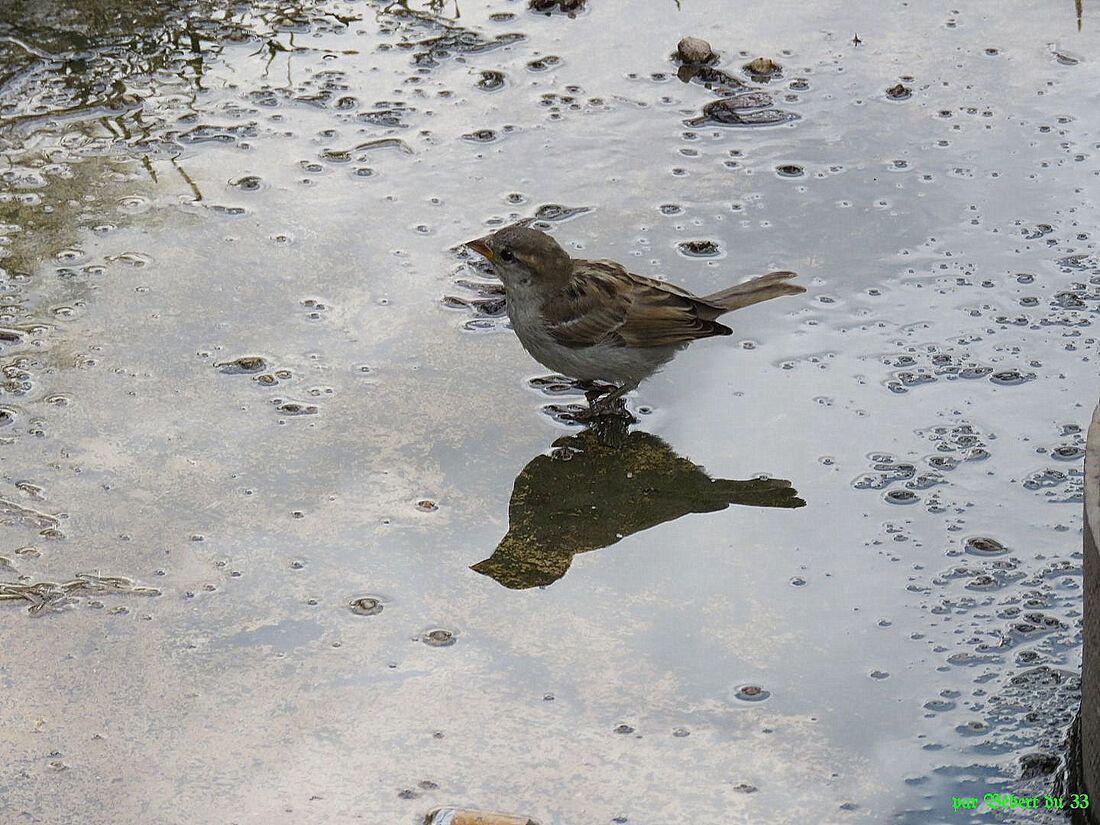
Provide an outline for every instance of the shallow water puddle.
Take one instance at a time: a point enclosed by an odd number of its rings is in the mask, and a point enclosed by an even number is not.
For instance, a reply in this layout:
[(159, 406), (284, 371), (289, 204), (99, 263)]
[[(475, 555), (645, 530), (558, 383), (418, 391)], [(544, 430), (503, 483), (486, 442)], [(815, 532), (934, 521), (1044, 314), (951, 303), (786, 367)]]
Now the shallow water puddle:
[[(943, 3), (844, 6), (782, 2), (760, 16), (713, 2), (556, 5), (547, 16), (519, 2), (134, 3), (10, 3), (0, 13), (0, 522), (0, 615), (5, 623), (0, 819), (16, 821), (418, 821), (438, 806), (520, 812), (542, 822), (1001, 822), (1004, 812), (950, 809), (952, 798), (1047, 791), (1078, 691), (1083, 427), (1096, 400), (1100, 271), (1096, 250), (1095, 9)], [(553, 233), (572, 254), (612, 259), (704, 294), (771, 269), (796, 269), (809, 293), (737, 312), (733, 337), (697, 343), (632, 397), (630, 434), (577, 426), (583, 393), (527, 358), (509, 328), (498, 284), (459, 244), (518, 219)], [(674, 53), (681, 35), (706, 36), (718, 60), (688, 67)]]

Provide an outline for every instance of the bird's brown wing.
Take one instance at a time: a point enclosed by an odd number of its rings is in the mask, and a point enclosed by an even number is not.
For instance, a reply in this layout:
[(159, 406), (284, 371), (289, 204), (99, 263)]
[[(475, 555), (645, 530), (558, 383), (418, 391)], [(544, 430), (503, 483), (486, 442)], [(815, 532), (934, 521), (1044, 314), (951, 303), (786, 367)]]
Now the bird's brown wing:
[(543, 304), (542, 311), (552, 336), (561, 344), (571, 347), (591, 346), (602, 342), (634, 347), (656, 347), (681, 345), (702, 337), (731, 334), (728, 327), (700, 316), (700, 310), (705, 304), (684, 290), (656, 280), (634, 275), (613, 262), (597, 261), (577, 261), (570, 282), (561, 292)]

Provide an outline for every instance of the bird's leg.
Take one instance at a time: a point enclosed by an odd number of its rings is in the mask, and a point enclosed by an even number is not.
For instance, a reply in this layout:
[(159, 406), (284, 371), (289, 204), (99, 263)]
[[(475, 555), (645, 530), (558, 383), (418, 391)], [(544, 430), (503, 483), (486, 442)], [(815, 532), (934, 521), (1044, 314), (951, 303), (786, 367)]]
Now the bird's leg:
[(612, 406), (627, 393), (637, 388), (638, 383), (630, 383), (628, 382), (623, 384), (599, 401), (600, 405)]
[(579, 381), (576, 386), (584, 391), (586, 400), (590, 408), (593, 407), (599, 398), (611, 392), (616, 388), (612, 385), (609, 385), (594, 381)]
[(626, 410), (622, 396), (636, 388), (639, 384), (627, 382), (615, 389), (605, 396), (594, 403), (590, 401), (590, 411), (592, 415), (620, 414), (629, 418), (633, 418)]

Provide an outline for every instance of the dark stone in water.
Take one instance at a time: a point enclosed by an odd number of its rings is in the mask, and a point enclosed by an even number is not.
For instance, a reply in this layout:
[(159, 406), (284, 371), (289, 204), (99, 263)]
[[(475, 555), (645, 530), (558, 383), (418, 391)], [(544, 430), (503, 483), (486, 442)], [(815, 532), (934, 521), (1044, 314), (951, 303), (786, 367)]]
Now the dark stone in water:
[(772, 79), (782, 76), (782, 67), (770, 59), (763, 57), (758, 57), (743, 66), (743, 70), (752, 77), (752, 79), (758, 82), (767, 82)]
[(582, 10), (586, 4), (586, 0), (529, 0), (528, 6), (533, 11), (550, 14), (556, 11), (565, 14), (573, 15)]
[(681, 242), (678, 246), (681, 253), (687, 256), (694, 257), (711, 257), (720, 254), (720, 248), (716, 242), (708, 240), (693, 240)]
[(690, 36), (686, 36), (678, 42), (676, 56), (681, 62), (688, 65), (702, 65), (718, 59), (709, 42), (700, 38)]

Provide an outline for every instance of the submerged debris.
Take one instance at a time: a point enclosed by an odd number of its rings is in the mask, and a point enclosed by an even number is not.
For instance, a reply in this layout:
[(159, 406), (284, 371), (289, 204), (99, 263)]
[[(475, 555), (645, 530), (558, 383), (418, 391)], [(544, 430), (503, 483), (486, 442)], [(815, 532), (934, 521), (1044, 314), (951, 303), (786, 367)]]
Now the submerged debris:
[(541, 205), (537, 208), (534, 218), (538, 221), (563, 221), (588, 212), (592, 210), (592, 207), (570, 207), (555, 203)]
[(29, 603), (28, 613), (37, 614), (48, 608), (55, 609), (74, 602), (78, 596), (95, 593), (118, 593), (153, 596), (160, 595), (161, 591), (155, 588), (136, 585), (132, 580), (119, 576), (104, 576), (88, 573), (77, 573), (74, 579), (64, 583), (48, 582), (0, 582), (0, 601), (24, 601)]
[(431, 811), (425, 819), (423, 825), (539, 825), (539, 823), (529, 817), (447, 807), (441, 807)]
[(370, 140), (362, 143), (354, 147), (354, 151), (359, 152), (364, 152), (379, 149), (396, 149), (405, 154), (414, 154), (414, 150), (404, 141), (398, 138), (389, 137)]
[(243, 356), (231, 361), (217, 363), (213, 366), (223, 373), (228, 374), (251, 374), (263, 372), (267, 367), (267, 363), (264, 358), (257, 356)]
[(0, 517), (5, 523), (12, 524), (21, 522), (40, 529), (56, 529), (60, 522), (57, 516), (41, 512), (24, 506), (4, 498), (0, 498)]
[(677, 76), (682, 82), (695, 82), (720, 95), (729, 95), (734, 94), (741, 90), (750, 88), (743, 80), (723, 70), (711, 65), (694, 65), (684, 64), (678, 69)]
[(704, 106), (703, 116), (683, 121), (686, 125), (694, 127), (710, 125), (753, 127), (777, 125), (794, 121), (799, 119), (799, 115), (784, 110), (759, 107), (768, 105), (770, 98), (762, 93), (747, 93), (714, 101)]

